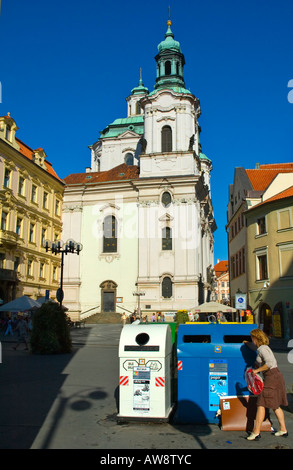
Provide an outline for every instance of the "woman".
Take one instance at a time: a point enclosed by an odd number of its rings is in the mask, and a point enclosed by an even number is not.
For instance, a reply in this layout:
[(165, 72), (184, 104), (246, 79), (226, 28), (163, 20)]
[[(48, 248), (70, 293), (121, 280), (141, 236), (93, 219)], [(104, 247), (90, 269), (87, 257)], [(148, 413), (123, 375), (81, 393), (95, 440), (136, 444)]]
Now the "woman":
[(257, 400), (257, 411), (254, 428), (251, 434), (246, 438), (249, 440), (259, 440), (262, 422), (264, 421), (266, 408), (273, 409), (280, 426), (280, 430), (274, 434), (277, 436), (287, 437), (288, 434), (285, 423), (284, 414), (281, 408), (281, 405), (288, 406), (285, 382), (283, 377), (277, 366), (277, 362), (272, 350), (268, 347), (269, 340), (265, 333), (259, 329), (255, 329), (250, 332), (253, 345), (251, 343), (245, 342), (248, 347), (257, 348), (257, 356), (256, 363), (258, 367), (252, 371), (255, 376), (259, 371), (263, 373), (264, 384), (263, 389)]

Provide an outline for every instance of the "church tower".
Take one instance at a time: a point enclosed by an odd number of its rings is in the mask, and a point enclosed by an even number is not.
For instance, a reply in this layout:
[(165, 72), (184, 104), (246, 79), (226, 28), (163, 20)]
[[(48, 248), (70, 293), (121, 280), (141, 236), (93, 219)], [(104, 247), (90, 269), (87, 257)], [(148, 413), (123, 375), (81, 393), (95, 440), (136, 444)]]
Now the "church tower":
[[(138, 84), (126, 99), (127, 107), (127, 117), (117, 118), (100, 133), (100, 137), (91, 147), (91, 166), (85, 174), (70, 175), (65, 178), (66, 185), (63, 207), (63, 239), (73, 238), (80, 240), (83, 245), (82, 256), (68, 259), (64, 272), (64, 303), (75, 316), (82, 315), (86, 312), (97, 313), (133, 312), (139, 305), (143, 315), (158, 311), (173, 314), (182, 309), (189, 310), (210, 298), (213, 276), (213, 233), (216, 228), (211, 200), (210, 177), (213, 162), (201, 152), (198, 120), (201, 112), (199, 100), (186, 87), (183, 73), (185, 62), (180, 43), (174, 38), (170, 17), (164, 39), (159, 44), (155, 58), (156, 66), (155, 83), (152, 92), (144, 86), (141, 71)], [(80, 263), (73, 267), (72, 262)]]
[(157, 72), (154, 90), (142, 98), (140, 102), (144, 115), (144, 126), (143, 147), (140, 156), (140, 169), (139, 180), (136, 185), (139, 190), (139, 224), (138, 288), (145, 292), (144, 303), (152, 308), (174, 311), (208, 299), (211, 289), (213, 258), (213, 232), (215, 225), (210, 196), (210, 181), (211, 161), (201, 153), (198, 119), (200, 115), (200, 102), (185, 86), (183, 71), (185, 60), (180, 44), (174, 37), (169, 18), (165, 38), (158, 46), (158, 53), (155, 58)]

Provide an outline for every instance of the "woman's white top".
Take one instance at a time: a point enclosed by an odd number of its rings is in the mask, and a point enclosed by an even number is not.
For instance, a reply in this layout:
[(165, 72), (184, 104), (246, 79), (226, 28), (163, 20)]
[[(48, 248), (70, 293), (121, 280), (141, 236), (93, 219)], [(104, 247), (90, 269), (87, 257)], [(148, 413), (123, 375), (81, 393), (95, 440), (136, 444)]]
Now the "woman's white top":
[(268, 367), (270, 369), (278, 367), (276, 359), (272, 351), (269, 346), (265, 345), (261, 345), (257, 350), (258, 354), (256, 360), (260, 367), (266, 364)]

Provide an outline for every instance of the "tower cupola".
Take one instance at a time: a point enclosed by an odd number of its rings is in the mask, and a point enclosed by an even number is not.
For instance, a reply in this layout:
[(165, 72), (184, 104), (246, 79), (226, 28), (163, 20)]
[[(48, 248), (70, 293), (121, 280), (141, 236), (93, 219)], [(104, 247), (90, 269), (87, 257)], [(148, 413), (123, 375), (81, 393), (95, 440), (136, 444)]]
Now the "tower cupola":
[(159, 52), (155, 59), (157, 63), (157, 75), (155, 89), (168, 88), (176, 89), (181, 88), (185, 88), (185, 84), (183, 76), (183, 68), (185, 64), (185, 58), (181, 51), (180, 43), (174, 39), (174, 35), (171, 29), (172, 23), (170, 19), (166, 22), (168, 27), (165, 36), (165, 40), (158, 45), (158, 50)]

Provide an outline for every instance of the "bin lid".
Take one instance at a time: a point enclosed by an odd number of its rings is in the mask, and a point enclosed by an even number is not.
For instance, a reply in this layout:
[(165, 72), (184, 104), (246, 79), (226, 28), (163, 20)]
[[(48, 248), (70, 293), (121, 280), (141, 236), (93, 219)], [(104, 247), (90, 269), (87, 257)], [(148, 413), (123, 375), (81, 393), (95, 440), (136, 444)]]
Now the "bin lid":
[(143, 357), (165, 357), (172, 352), (172, 335), (170, 326), (165, 324), (153, 326), (146, 324), (132, 324), (130, 325), (125, 325), (121, 332), (119, 344), (119, 357), (141, 357), (143, 352)]
[(212, 345), (221, 345), (230, 347), (242, 344), (244, 340), (250, 340), (250, 331), (257, 327), (255, 324), (215, 323), (195, 323), (185, 324), (179, 325), (177, 339), (177, 354), (180, 356), (186, 354), (192, 354), (192, 351), (199, 349), (203, 355), (205, 352), (209, 353)]

